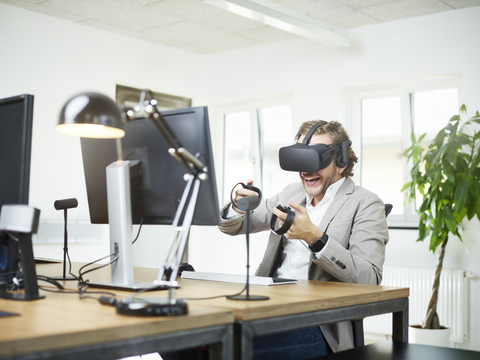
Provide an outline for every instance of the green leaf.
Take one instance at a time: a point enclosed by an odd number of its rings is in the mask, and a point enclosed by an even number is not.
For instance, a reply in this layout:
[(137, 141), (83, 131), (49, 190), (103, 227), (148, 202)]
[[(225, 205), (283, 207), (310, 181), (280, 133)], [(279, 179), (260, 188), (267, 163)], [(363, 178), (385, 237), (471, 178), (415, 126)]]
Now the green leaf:
[(411, 187), (412, 183), (411, 181), (406, 183), (405, 183), (402, 188), (401, 191), (402, 192), (406, 191), (407, 190)]
[(463, 180), (457, 184), (454, 195), (454, 197), (455, 208), (461, 209), (465, 208), (467, 200), (468, 194), (468, 185), (467, 181)]
[(469, 202), (467, 212), (467, 216), (468, 220), (472, 220), (476, 215), (479, 219), (480, 217), (480, 204), (479, 202), (475, 202), (471, 201), (473, 202)]
[(416, 143), (421, 143), (425, 137), (426, 137), (427, 133), (422, 134), (419, 138), (417, 142), (416, 140)]
[(477, 168), (480, 163), (480, 151), (477, 151), (476, 155), (475, 153), (472, 160), (471, 158), (472, 163), (471, 164), (472, 169), (473, 168)]
[(458, 224), (453, 215), (453, 213), (450, 208), (444, 206), (443, 211), (443, 221), (446, 225), (448, 229), (451, 233), (456, 234), (457, 232), (457, 226)]
[(458, 224), (461, 224), (461, 221), (466, 217), (468, 213), (468, 209), (469, 208), (465, 207), (461, 209), (457, 209), (459, 210), (458, 212), (456, 208), (454, 213), (454, 215), (453, 213), (455, 219)]
[[(475, 116), (463, 122), (459, 114), (452, 116), (446, 126), (438, 132), (434, 139), (425, 147), (420, 145), (425, 139), (426, 133), (417, 139), (415, 133), (411, 132), (412, 145), (403, 152), (403, 156), (413, 163), (410, 173), (410, 179), (403, 186), (401, 191), (406, 193), (407, 199), (414, 200), (419, 193), (422, 197), (421, 203), (417, 210), (419, 217), (418, 241), (423, 241), (430, 236), (430, 248), (433, 252), (451, 233), (461, 238), (461, 223), (465, 217), (472, 220), (475, 216), (480, 219), (480, 132), (475, 130), (480, 124), (480, 115), (477, 111)], [(460, 114), (466, 113), (466, 105), (461, 105)]]

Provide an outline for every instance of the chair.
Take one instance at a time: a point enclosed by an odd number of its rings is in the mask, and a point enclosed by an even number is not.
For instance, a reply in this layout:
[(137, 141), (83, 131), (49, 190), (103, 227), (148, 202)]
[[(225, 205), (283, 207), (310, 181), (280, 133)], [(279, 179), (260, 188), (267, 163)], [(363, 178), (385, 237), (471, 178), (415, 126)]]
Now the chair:
[[(363, 323), (363, 319), (360, 319), (352, 321), (352, 325), (354, 341), (354, 345), (355, 349), (357, 347), (364, 346), (364, 336)], [(385, 204), (385, 214), (387, 218), (388, 216), (392, 210), (393, 206), (392, 204)]]
[(387, 218), (388, 216), (392, 210), (393, 209), (393, 205), (391, 204), (385, 204), (385, 214)]

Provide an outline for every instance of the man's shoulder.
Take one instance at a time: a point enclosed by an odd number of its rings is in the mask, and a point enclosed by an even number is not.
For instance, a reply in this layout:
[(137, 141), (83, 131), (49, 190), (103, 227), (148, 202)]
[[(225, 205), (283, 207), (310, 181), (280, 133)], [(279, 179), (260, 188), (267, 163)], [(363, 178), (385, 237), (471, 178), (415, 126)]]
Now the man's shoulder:
[(345, 194), (350, 195), (355, 197), (366, 198), (376, 199), (380, 199), (377, 194), (370, 190), (362, 186), (358, 185), (357, 186), (351, 178), (346, 178), (344, 184), (341, 186), (344, 188)]

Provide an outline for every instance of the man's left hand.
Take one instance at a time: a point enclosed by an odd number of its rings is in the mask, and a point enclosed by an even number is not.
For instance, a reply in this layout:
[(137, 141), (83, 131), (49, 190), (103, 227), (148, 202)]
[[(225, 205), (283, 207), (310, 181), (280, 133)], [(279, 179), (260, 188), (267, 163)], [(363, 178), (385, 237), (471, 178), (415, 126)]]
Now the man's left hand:
[(305, 241), (310, 246), (315, 240), (319, 238), (323, 235), (323, 231), (311, 222), (307, 212), (306, 208), (295, 202), (289, 200), (289, 206), (297, 212), (293, 223), (289, 230), (285, 234), (286, 237), (290, 239), (300, 239)]

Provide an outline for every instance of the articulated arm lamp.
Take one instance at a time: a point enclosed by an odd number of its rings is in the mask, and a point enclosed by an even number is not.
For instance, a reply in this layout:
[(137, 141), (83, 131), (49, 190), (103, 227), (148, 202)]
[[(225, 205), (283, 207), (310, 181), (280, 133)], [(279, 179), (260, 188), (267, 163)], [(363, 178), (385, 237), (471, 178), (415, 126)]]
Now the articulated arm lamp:
[[(184, 179), (188, 181), (173, 222), (173, 233), (171, 246), (167, 254), (164, 265), (160, 270), (155, 285), (177, 286), (176, 279), (188, 238), (198, 197), (200, 185), (201, 181), (207, 179), (207, 169), (203, 163), (186, 149), (182, 145), (156, 108), (157, 102), (153, 97), (152, 91), (144, 90), (142, 93), (139, 105), (141, 109), (127, 109), (126, 114), (129, 121), (138, 118), (144, 118), (141, 107), (143, 103), (143, 111), (156, 127), (170, 146), (169, 153), (185, 167), (188, 173)], [(145, 99), (147, 91), (150, 96), (149, 100)]]
[(157, 103), (150, 90), (143, 90), (137, 107), (120, 109), (114, 101), (104, 95), (96, 93), (84, 93), (73, 97), (66, 103), (61, 112), (59, 124), (56, 129), (62, 133), (78, 135), (82, 137), (107, 138), (117, 138), (117, 162), (107, 167), (107, 181), (108, 207), (112, 253), (118, 253), (118, 258), (112, 266), (112, 287), (136, 290), (140, 288), (145, 288), (144, 284), (138, 287), (133, 280), (133, 270), (131, 250), (131, 232), (132, 222), (130, 198), (130, 182), (128, 161), (123, 161), (120, 138), (124, 136), (123, 124), (127, 121), (134, 121), (138, 119), (149, 118), (169, 145), (169, 153), (184, 166), (187, 172), (185, 179), (187, 183), (173, 222), (171, 245), (154, 285), (167, 287), (172, 289), (178, 286), (176, 279), (190, 231), (199, 191), (201, 181), (207, 179), (207, 169), (204, 163), (184, 148), (163, 118), (157, 108)]

